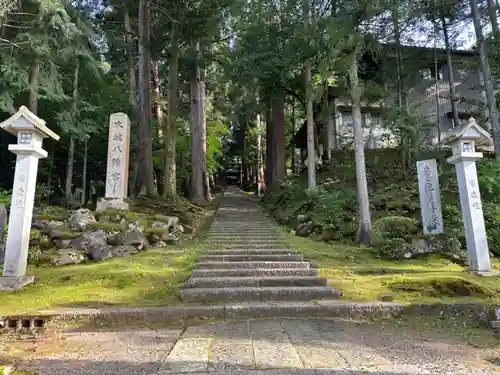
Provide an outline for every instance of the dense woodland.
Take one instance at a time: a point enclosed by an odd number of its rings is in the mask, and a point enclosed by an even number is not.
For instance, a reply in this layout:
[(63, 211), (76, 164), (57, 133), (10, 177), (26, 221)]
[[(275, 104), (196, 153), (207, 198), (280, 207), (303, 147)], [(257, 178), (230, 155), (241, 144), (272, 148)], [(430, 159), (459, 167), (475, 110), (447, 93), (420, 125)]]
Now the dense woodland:
[[(132, 123), (130, 190), (134, 196), (158, 195), (174, 201), (180, 196), (188, 196), (196, 204), (205, 205), (211, 201), (210, 187), (214, 185), (227, 157), (240, 157), (247, 181), (264, 180), (268, 191), (295, 171), (295, 132), (304, 122), (307, 126), (307, 184), (312, 190), (316, 185), (315, 119), (322, 116), (330, 126), (334, 110), (332, 98), (349, 95), (352, 103), (359, 230), (359, 241), (370, 243), (372, 226), (362, 132), (361, 101), (380, 99), (396, 92), (396, 104), (386, 113), (386, 124), (397, 135), (404, 167), (420, 157), (423, 150), (420, 129), (435, 126), (417, 117), (406, 100), (407, 85), (416, 78), (412, 60), (404, 59), (401, 49), (405, 46), (427, 45), (448, 52), (459, 47), (463, 35), (474, 29), (477, 42), (471, 47), (477, 54), (475, 69), (483, 72), (488, 116), (485, 121), (490, 124), (498, 158), (500, 154), (500, 129), (495, 90), (500, 74), (496, 45), (500, 37), (496, 0), (458, 0), (383, 0), (377, 1), (353, 0), (170, 0), (166, 1), (150, 0), (31, 0), (13, 1), (0, 0), (1, 21), (0, 60), (0, 107), (2, 120), (25, 104), (61, 136), (61, 141), (44, 143), (50, 157), (40, 165), (37, 200), (84, 206), (92, 196), (102, 195), (106, 168), (108, 117), (113, 112), (128, 112)], [(3, 131), (0, 135), (0, 184), (7, 194), (12, 184), (14, 159), (7, 149), (13, 138)], [(396, 61), (393, 80), (382, 77), (369, 61), (371, 55), (383, 60), (388, 42), (394, 46)], [(336, 146), (334, 131), (329, 131), (323, 161), (327, 162)], [(457, 99), (451, 83), (450, 98), (455, 117)], [(496, 182), (500, 168), (492, 167), (490, 179)]]

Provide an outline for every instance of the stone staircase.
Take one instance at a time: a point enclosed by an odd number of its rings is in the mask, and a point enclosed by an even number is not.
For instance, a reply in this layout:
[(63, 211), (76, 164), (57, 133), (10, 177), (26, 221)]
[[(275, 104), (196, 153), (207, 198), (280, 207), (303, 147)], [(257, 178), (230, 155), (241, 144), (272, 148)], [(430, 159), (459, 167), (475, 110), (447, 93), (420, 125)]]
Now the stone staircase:
[(227, 190), (207, 237), (207, 244), (211, 250), (197, 264), (190, 279), (186, 282), (181, 292), (181, 299), (185, 302), (207, 303), (233, 301), (305, 301), (340, 298), (341, 293), (328, 287), (326, 279), (319, 277), (319, 270), (315, 268), (295, 250), (290, 248), (274, 223), (265, 216), (254, 198), (244, 196), (239, 190), (233, 188)]

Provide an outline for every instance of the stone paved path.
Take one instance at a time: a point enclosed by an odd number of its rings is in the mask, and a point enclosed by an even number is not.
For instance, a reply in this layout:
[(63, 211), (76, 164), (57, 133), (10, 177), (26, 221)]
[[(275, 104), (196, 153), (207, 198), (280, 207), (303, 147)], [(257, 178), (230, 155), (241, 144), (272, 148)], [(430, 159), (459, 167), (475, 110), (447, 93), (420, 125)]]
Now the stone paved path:
[(238, 190), (233, 188), (226, 193), (208, 235), (207, 246), (211, 249), (204, 258), (198, 262), (192, 278), (187, 282), (181, 294), (182, 301), (201, 303), (205, 302), (240, 301), (306, 301), (324, 299), (332, 299), (340, 297), (340, 293), (326, 286), (326, 280), (319, 277), (319, 272), (295, 250), (290, 248), (273, 222), (266, 217), (254, 199), (245, 196)]
[(395, 335), (373, 325), (327, 320), (254, 320), (245, 322), (208, 324), (189, 327), (186, 331), (164, 329), (141, 331), (74, 333), (64, 335), (59, 343), (37, 344), (36, 354), (28, 350), (26, 366), (42, 375), (73, 375), (96, 374), (144, 375), (199, 374), (277, 375), (294, 374), (300, 375), (329, 374), (359, 375), (366, 374), (387, 375), (420, 374), (500, 374), (485, 360), (496, 353), (492, 351), (482, 351), (473, 347), (454, 344), (450, 341), (413, 337), (409, 334)]

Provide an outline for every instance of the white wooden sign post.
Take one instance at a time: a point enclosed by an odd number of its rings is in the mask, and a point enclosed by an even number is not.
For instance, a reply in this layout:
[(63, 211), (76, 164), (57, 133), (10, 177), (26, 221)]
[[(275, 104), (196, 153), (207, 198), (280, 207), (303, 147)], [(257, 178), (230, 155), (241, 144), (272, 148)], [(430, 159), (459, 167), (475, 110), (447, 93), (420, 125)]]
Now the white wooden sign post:
[(423, 230), (425, 234), (438, 234), (443, 233), (444, 229), (443, 224), (438, 176), (437, 164), (435, 159), (417, 161), (417, 167), (419, 186), (420, 200)]
[(488, 132), (483, 129), (476, 123), (474, 119), (471, 119), (468, 124), (455, 128), (449, 132), (442, 142), (452, 148), (453, 155), (447, 159), (448, 163), (455, 165), (460, 197), (460, 201), (465, 231), (469, 266), (472, 270), (477, 272), (482, 275), (497, 275), (491, 271), (491, 265), (482, 207), (476, 167), (476, 161), (482, 158), (483, 154), (476, 151), (475, 146), (481, 144), (487, 144), (491, 143), (491, 137)]
[(17, 155), (12, 193), (8, 230), (3, 271), (3, 277), (0, 277), (0, 290), (13, 290), (21, 288), (34, 280), (33, 276), (26, 276), (27, 261), (35, 192), (39, 159), (47, 157), (47, 152), (42, 149), (43, 138), (52, 138), (59, 141), (59, 136), (46, 127), (45, 122), (32, 113), (24, 105), (18, 112), (0, 125), (1, 128), (11, 133), (17, 137), (17, 144), (9, 144), (9, 150)]

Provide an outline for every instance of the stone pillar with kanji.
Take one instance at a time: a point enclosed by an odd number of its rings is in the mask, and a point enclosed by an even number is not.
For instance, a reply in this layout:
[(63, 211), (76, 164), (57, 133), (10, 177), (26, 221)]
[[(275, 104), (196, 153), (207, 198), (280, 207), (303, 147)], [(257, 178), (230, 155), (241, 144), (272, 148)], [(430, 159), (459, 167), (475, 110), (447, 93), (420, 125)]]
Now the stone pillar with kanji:
[(47, 152), (42, 149), (43, 138), (51, 138), (58, 141), (59, 136), (50, 130), (43, 121), (23, 106), (16, 114), (0, 124), (1, 128), (9, 132), (17, 137), (17, 144), (12, 144), (7, 148), (17, 156), (16, 160), (9, 219), (8, 224), (8, 234), (6, 244), (3, 271), (3, 275), (0, 279), (0, 290), (13, 290), (18, 289), (34, 281), (33, 276), (26, 276), (28, 252), (32, 220), (39, 159), (47, 158)]
[(105, 197), (98, 202), (97, 209), (100, 210), (112, 209), (125, 210), (129, 210), (129, 205), (126, 201), (128, 194), (129, 148), (130, 150), (130, 120), (126, 113), (115, 113), (110, 116), (109, 130), (108, 151)]
[(491, 265), (484, 219), (480, 193), (476, 165), (476, 161), (482, 158), (483, 154), (475, 151), (477, 146), (489, 146), (493, 142), (488, 132), (480, 127), (473, 118), (468, 124), (455, 128), (449, 132), (442, 142), (446, 145), (452, 148), (453, 155), (447, 159), (448, 163), (455, 165), (460, 197), (460, 202), (465, 231), (468, 256), (468, 261), (470, 269), (481, 275), (497, 275), (497, 273), (491, 271)]

